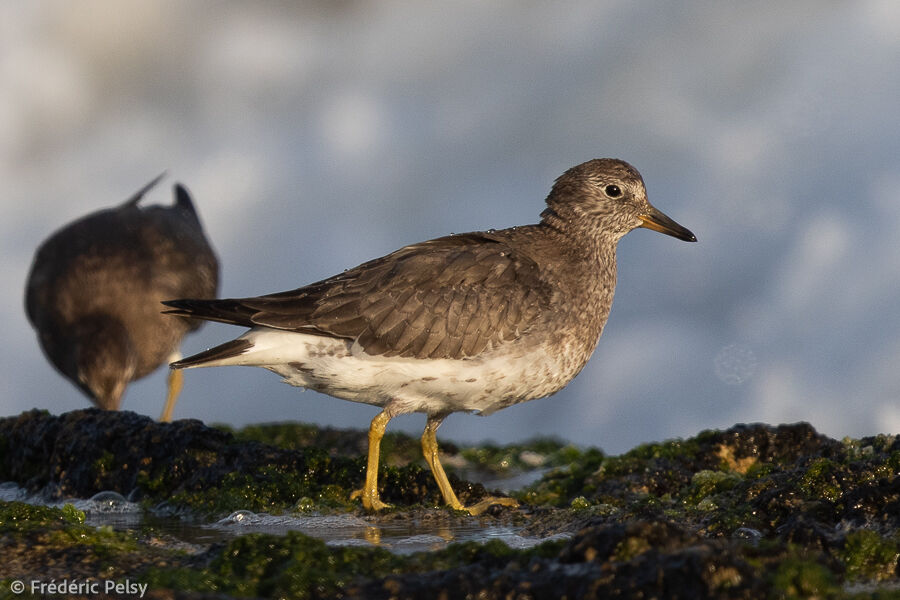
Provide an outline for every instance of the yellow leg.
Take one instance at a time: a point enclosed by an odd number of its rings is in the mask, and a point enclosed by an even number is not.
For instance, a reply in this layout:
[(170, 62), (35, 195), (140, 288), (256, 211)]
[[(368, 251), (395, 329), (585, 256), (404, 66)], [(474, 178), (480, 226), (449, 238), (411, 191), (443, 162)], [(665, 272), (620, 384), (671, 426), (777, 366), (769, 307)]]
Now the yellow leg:
[(421, 440), (424, 457), (430, 468), (433, 474), (446, 503), (455, 510), (465, 510), (465, 508), (460, 502), (456, 496), (449, 482), (445, 472), (439, 460), (439, 451), (436, 436), (436, 429), (440, 425), (441, 420), (429, 418), (424, 431)]
[(184, 376), (182, 370), (170, 369), (167, 382), (167, 387), (168, 391), (165, 405), (160, 418), (160, 422), (171, 422), (172, 416), (175, 404), (183, 386)]
[(379, 497), (377, 481), (380, 452), (380, 444), (391, 416), (386, 411), (382, 411), (372, 420), (368, 435), (369, 439), (368, 458), (365, 484), (363, 489), (351, 493), (351, 500), (361, 496), (362, 503), (365, 509), (371, 511), (390, 507), (391, 506), (381, 501)]
[(499, 497), (488, 497), (473, 505), (468, 507), (463, 506), (455, 494), (439, 459), (439, 451), (435, 432), (442, 422), (443, 417), (429, 417), (421, 439), (424, 458), (430, 467), (444, 499), (447, 505), (456, 510), (466, 510), (472, 515), (482, 514), (490, 506), (496, 504), (507, 506), (517, 506), (517, 502), (513, 498)]

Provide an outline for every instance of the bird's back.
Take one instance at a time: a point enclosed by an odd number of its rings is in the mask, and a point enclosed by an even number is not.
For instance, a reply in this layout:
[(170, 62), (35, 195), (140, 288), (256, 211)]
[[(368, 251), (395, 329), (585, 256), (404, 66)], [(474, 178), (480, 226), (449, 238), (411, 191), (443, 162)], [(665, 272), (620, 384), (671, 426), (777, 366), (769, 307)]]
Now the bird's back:
[(84, 320), (119, 322), (139, 349), (135, 378), (145, 375), (162, 363), (177, 346), (186, 331), (197, 328), (197, 323), (160, 316), (159, 303), (164, 299), (186, 295), (214, 297), (217, 289), (218, 263), (186, 192), (179, 186), (175, 205), (140, 208), (135, 197), (117, 207), (92, 213), (60, 229), (44, 242), (36, 253), (26, 287), (26, 311), (33, 326), (38, 330), (42, 345), (54, 364), (72, 378), (71, 365), (64, 369), (65, 357), (72, 342), (67, 338), (78, 322)]

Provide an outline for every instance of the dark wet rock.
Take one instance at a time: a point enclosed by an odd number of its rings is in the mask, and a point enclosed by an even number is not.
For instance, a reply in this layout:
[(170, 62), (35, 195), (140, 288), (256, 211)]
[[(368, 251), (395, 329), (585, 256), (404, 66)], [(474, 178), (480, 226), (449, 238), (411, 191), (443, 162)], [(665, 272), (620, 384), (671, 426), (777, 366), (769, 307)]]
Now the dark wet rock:
[[(539, 477), (534, 474), (553, 467), (569, 464), (582, 456), (583, 452), (573, 445), (554, 438), (538, 438), (502, 446), (491, 443), (471, 446), (457, 445), (450, 441), (440, 440), (440, 447), (445, 469), (456, 474), (462, 479), (479, 482), (501, 479), (508, 481), (518, 475), (529, 474), (529, 483)], [(368, 434), (366, 430), (328, 427), (292, 422), (251, 424), (236, 431), (225, 424), (216, 426), (233, 433), (237, 441), (257, 441), (280, 448), (293, 450), (312, 449), (325, 452), (330, 456), (360, 457), (366, 454), (368, 446)], [(427, 469), (422, 453), (420, 437), (389, 430), (381, 441), (382, 463), (391, 466), (418, 465)]]
[(0, 478), (18, 482), (32, 492), (39, 492), (50, 498), (65, 496), (88, 497), (101, 491), (110, 490), (127, 495), (137, 489), (139, 477), (154, 477), (167, 470), (172, 479), (201, 478), (219, 463), (233, 463), (226, 451), (231, 436), (223, 432), (209, 429), (199, 421), (187, 420), (162, 424), (131, 412), (112, 412), (86, 408), (56, 417), (42, 411), (31, 411), (14, 418), (0, 419), (0, 446), (3, 450), (0, 466)]
[(843, 499), (842, 519), (860, 526), (871, 525), (887, 529), (897, 529), (900, 525), (900, 477), (895, 476), (891, 478), (884, 477), (874, 481), (864, 482), (847, 492)]
[[(225, 425), (216, 425), (217, 428), (230, 432), (238, 441), (254, 441), (289, 450), (299, 450), (311, 448), (324, 451), (331, 456), (357, 456), (366, 455), (368, 444), (368, 435), (366, 430), (315, 426), (303, 423), (285, 422), (280, 423), (253, 424), (237, 430)], [(412, 455), (419, 446), (418, 440), (392, 432), (386, 432), (382, 444), (385, 449), (391, 446), (401, 446)]]
[[(151, 584), (149, 598), (302, 597), (307, 598), (738, 598), (852, 598), (854, 588), (886, 597), (900, 589), (900, 439), (892, 436), (836, 441), (802, 423), (782, 426), (738, 425), (725, 431), (705, 431), (692, 438), (642, 445), (620, 456), (606, 456), (602, 451), (549, 444), (535, 450), (516, 446), (458, 450), (470, 458), (456, 464), (558, 465), (535, 484), (514, 494), (523, 502), (519, 509), (500, 508), (477, 519), (442, 508), (431, 475), (419, 466), (383, 466), (384, 496), (396, 508), (366, 519), (376, 528), (408, 523), (502, 525), (519, 528), (523, 535), (569, 534), (572, 538), (547, 542), (529, 550), (514, 550), (499, 542), (453, 544), (443, 550), (398, 556), (376, 547), (333, 547), (293, 531), (284, 535), (249, 534), (199, 549), (182, 547), (163, 536), (114, 532), (87, 527), (70, 512), (0, 502), (0, 554), (11, 557), (14, 574), (32, 573), (31, 568), (59, 577), (87, 577), (98, 572), (127, 573)], [(49, 497), (89, 497), (100, 491), (115, 491), (177, 518), (186, 510), (215, 514), (240, 508), (276, 512), (302, 510), (362, 511), (346, 498), (363, 479), (365, 432), (317, 431), (309, 426), (284, 424), (232, 432), (191, 421), (160, 424), (131, 413), (110, 413), (91, 409), (55, 416), (36, 411), (0, 420), (0, 481), (8, 480)], [(394, 465), (417, 452), (418, 440), (399, 437), (392, 441)], [(484, 494), (483, 486), (454, 478), (453, 483), (465, 502)]]
[(694, 438), (643, 445), (620, 456), (596, 455), (579, 464), (550, 473), (522, 495), (527, 499), (544, 504), (568, 506), (579, 500), (615, 519), (660, 519), (676, 511), (695, 528), (727, 535), (739, 527), (748, 527), (772, 534), (799, 514), (830, 529), (845, 521), (895, 531), (900, 525), (900, 491), (900, 453), (896, 439), (886, 436), (842, 443), (820, 435), (806, 423), (774, 427), (763, 425), (739, 425), (722, 432), (703, 432)]
[(83, 581), (87, 577), (121, 578), (149, 566), (165, 567), (169, 565), (169, 554), (157, 548), (139, 547), (131, 536), (105, 529), (97, 529), (84, 524), (84, 515), (70, 506), (62, 510), (30, 505), (20, 502), (0, 503), (0, 554), (3, 558), (2, 576), (6, 578), (28, 580), (37, 577), (46, 582), (79, 578)]
[[(725, 431), (701, 434), (708, 448), (720, 446), (727, 450), (729, 461), (737, 463), (744, 460), (783, 464), (793, 462), (806, 456), (831, 456), (840, 449), (841, 443), (818, 433), (809, 423), (797, 423), (775, 427), (763, 424), (739, 424)], [(726, 452), (719, 451), (720, 458)]]
[(534, 600), (568, 598), (590, 599), (613, 598), (758, 598), (765, 595), (765, 585), (755, 577), (754, 570), (735, 550), (722, 541), (705, 540), (667, 522), (636, 522), (626, 525), (601, 525), (584, 529), (554, 557), (530, 556), (527, 561), (493, 563), (489, 561), (436, 573), (394, 575), (349, 591), (348, 598), (441, 598), (454, 599), (477, 598), (481, 599), (530, 598)]
[[(162, 424), (134, 413), (85, 409), (54, 416), (40, 410), (0, 420), (0, 481), (12, 481), (47, 498), (74, 497), (88, 498), (101, 491), (115, 491), (132, 499), (169, 503), (211, 513), (225, 513), (241, 508), (255, 510), (289, 508), (305, 497), (337, 506), (348, 506), (350, 492), (361, 485), (364, 477), (364, 455), (350, 458), (310, 447), (299, 450), (287, 450), (254, 441), (237, 441), (232, 434), (191, 419)], [(402, 505), (426, 503), (439, 506), (441, 497), (431, 475), (418, 466), (382, 469), (383, 500)], [(487, 493), (481, 485), (450, 479), (463, 502), (482, 498)]]
[[(694, 438), (642, 445), (618, 457), (593, 456), (585, 465), (594, 469), (590, 472), (581, 471), (573, 476), (581, 485), (568, 485), (582, 495), (587, 490), (591, 497), (602, 502), (610, 499), (635, 501), (647, 496), (660, 497), (679, 493), (691, 484), (698, 473), (705, 471), (730, 471), (742, 474), (759, 465), (789, 465), (806, 457), (827, 457), (837, 452), (841, 444), (816, 432), (809, 424), (800, 423), (774, 427), (760, 424), (737, 425), (725, 431), (704, 431)], [(659, 512), (654, 505), (638, 504), (643, 516), (655, 516)], [(559, 499), (567, 503), (572, 501), (572, 493)]]
[(834, 528), (828, 527), (808, 514), (800, 513), (790, 516), (776, 531), (776, 535), (785, 542), (820, 552), (827, 555), (839, 540), (841, 536), (840, 532)]

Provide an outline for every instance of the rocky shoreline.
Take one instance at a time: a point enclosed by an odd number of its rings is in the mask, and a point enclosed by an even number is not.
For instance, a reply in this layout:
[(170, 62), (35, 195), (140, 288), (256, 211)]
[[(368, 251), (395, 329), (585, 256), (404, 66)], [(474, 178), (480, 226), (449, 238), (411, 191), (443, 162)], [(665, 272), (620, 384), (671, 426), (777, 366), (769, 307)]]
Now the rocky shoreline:
[[(296, 597), (301, 598), (846, 598), (900, 598), (900, 436), (832, 440), (802, 423), (782, 426), (738, 425), (725, 431), (704, 431), (691, 438), (644, 445), (617, 457), (546, 440), (515, 447), (456, 448), (447, 443), (448, 460), (466, 479), (450, 476), (464, 504), (488, 494), (483, 485), (466, 480), (474, 469), (548, 469), (536, 483), (514, 492), (519, 508), (494, 508), (476, 523), (513, 526), (530, 535), (544, 537), (562, 533), (569, 535), (520, 551), (499, 542), (457, 543), (440, 550), (401, 556), (375, 546), (331, 546), (298, 532), (247, 534), (191, 552), (151, 530), (123, 531), (85, 525), (83, 514), (70, 506), (61, 509), (16, 502), (0, 502), (1, 597), (22, 597), (9, 588), (15, 581), (117, 581), (146, 586), (144, 598)], [(260, 425), (234, 432), (190, 420), (164, 424), (133, 413), (87, 409), (56, 416), (37, 410), (0, 420), (0, 482), (11, 482), (46, 500), (115, 491), (142, 505), (149, 512), (217, 518), (239, 509), (278, 513), (355, 514), (376, 524), (407, 519), (474, 520), (440, 506), (440, 495), (427, 470), (413, 460), (419, 441), (397, 434), (386, 439), (382, 473), (383, 498), (395, 508), (373, 517), (347, 499), (364, 474), (365, 432), (323, 429), (297, 424)], [(133, 588), (110, 591), (111, 597), (138, 597)]]

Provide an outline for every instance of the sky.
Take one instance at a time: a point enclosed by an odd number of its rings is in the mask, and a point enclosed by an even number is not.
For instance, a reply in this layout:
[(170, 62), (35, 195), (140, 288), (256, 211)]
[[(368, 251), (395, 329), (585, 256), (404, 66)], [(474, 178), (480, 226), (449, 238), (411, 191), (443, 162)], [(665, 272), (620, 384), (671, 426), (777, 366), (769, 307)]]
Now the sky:
[[(40, 407), (56, 414), (89, 406), (88, 400), (45, 361), (23, 309), (24, 284), (34, 251), (51, 232), (86, 213), (119, 203), (163, 170), (169, 174), (144, 202), (168, 204), (175, 181), (189, 187), (222, 266), (221, 295), (248, 297), (300, 287), (406, 245), (445, 234), (535, 223), (554, 179), (569, 167), (599, 156), (625, 159), (641, 171), (651, 203), (698, 235), (694, 245), (639, 228), (620, 241), (618, 286), (611, 315), (594, 356), (579, 376), (562, 392), (484, 417), (458, 414), (444, 421), (439, 440), (509, 443), (546, 435), (618, 454), (636, 445), (749, 422), (808, 422), (833, 438), (900, 432), (900, 21), (900, 4), (887, 0), (717, 3), (712, 1), (424, 2), (401, 0), (275, 3), (90, 0), (82, 2), (13, 0), (0, 6), (0, 273), (8, 284), (0, 299), (0, 416)], [(290, 420), (364, 429), (379, 409), (292, 388), (264, 369), (234, 367), (190, 370), (174, 416), (235, 425)], [(165, 396), (165, 368), (128, 387), (122, 408), (157, 417)], [(186, 355), (238, 336), (241, 328), (211, 323), (182, 344)], [(419, 434), (426, 418), (412, 414), (394, 419), (389, 428)]]

